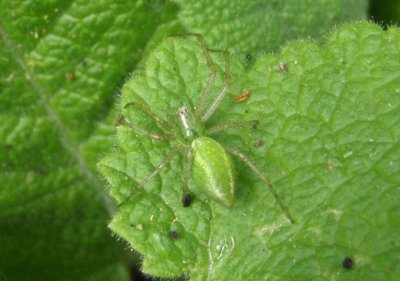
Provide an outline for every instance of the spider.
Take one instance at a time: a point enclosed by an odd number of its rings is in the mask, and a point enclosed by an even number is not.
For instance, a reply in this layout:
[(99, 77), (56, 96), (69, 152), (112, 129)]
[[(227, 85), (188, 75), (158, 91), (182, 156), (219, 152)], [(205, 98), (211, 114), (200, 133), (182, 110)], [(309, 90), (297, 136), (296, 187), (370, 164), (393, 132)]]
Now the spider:
[[(209, 49), (201, 35), (196, 33), (189, 33), (184, 35), (196, 38), (201, 48), (210, 72), (206, 85), (199, 100), (192, 110), (184, 105), (176, 109), (176, 122), (168, 121), (141, 104), (136, 102), (130, 102), (124, 105), (124, 108), (132, 108), (140, 111), (155, 121), (159, 126), (163, 133), (159, 134), (148, 130), (135, 124), (129, 123), (122, 116), (118, 123), (132, 129), (137, 133), (158, 141), (168, 141), (174, 144), (164, 159), (156, 166), (154, 170), (143, 179), (120, 206), (129, 200), (133, 195), (144, 187), (153, 177), (157, 176), (180, 151), (185, 157), (183, 172), (182, 201), (184, 207), (189, 207), (192, 201), (189, 189), (189, 180), (191, 175), (197, 187), (214, 200), (229, 208), (233, 205), (235, 190), (234, 168), (230, 153), (239, 159), (252, 170), (265, 185), (273, 195), (280, 208), (289, 221), (293, 223), (293, 219), (280, 200), (270, 181), (266, 177), (247, 156), (235, 147), (224, 146), (210, 137), (217, 132), (232, 128), (255, 127), (259, 124), (258, 120), (222, 123), (209, 128), (205, 128), (205, 123), (214, 113), (226, 95), (232, 83), (232, 79), (230, 67), (230, 55), (227, 50)], [(222, 88), (207, 108), (205, 108), (217, 74), (217, 68), (210, 54), (211, 52), (222, 53), (224, 58), (224, 83)]]

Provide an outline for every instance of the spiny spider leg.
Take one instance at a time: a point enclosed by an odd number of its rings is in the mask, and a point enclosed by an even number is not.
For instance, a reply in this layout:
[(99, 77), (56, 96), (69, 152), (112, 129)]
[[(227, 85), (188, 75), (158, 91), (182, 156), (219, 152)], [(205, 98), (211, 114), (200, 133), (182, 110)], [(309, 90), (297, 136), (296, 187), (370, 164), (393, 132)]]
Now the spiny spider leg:
[(188, 147), (186, 153), (186, 161), (184, 164), (184, 170), (183, 183), (182, 187), (183, 195), (182, 193), (183, 199), (188, 193), (189, 195), (189, 186), (188, 188), (189, 182), (190, 174), (193, 161), (193, 151), (191, 147)]
[(256, 167), (254, 163), (249, 160), (244, 154), (237, 149), (232, 147), (226, 146), (225, 145), (226, 150), (236, 156), (245, 163), (248, 167), (252, 169), (256, 174), (267, 186), (269, 190), (273, 195), (278, 204), (279, 204), (280, 208), (287, 218), (292, 224), (294, 224), (294, 220), (293, 218), (289, 212), (283, 204), (279, 198), (277, 193), (273, 187), (272, 183), (268, 180), (264, 174)]
[[(124, 125), (134, 130), (138, 133), (149, 137), (150, 138), (157, 140), (164, 141), (173, 140), (176, 138), (171, 134), (160, 135), (149, 131), (148, 130), (141, 127), (127, 122), (124, 118), (125, 117), (120, 117), (120, 118), (117, 123), (118, 124)], [(131, 107), (133, 107), (140, 110), (151, 117), (155, 121), (162, 126), (162, 128), (169, 132), (173, 132), (173, 127), (170, 123), (163, 119), (146, 107), (136, 102), (130, 102), (125, 105), (124, 108)]]
[(179, 150), (181, 145), (180, 144), (176, 144), (173, 148), (171, 148), (169, 152), (162, 162), (158, 164), (156, 168), (149, 174), (138, 184), (133, 192), (121, 203), (120, 202), (119, 207), (128, 201), (148, 183), (152, 178), (160, 173), (163, 169), (173, 158), (177, 153)]
[(259, 122), (258, 120), (251, 120), (249, 121), (236, 122), (222, 123), (218, 124), (206, 130), (206, 135), (210, 135), (223, 130), (233, 128), (252, 127), (258, 126)]
[(183, 34), (178, 36), (192, 36), (196, 38), (199, 43), (203, 53), (204, 57), (206, 58), (207, 64), (211, 72), (208, 79), (206, 86), (203, 91), (202, 95), (198, 103), (196, 104), (195, 109), (194, 116), (199, 117), (203, 107), (209, 96), (212, 87), (214, 83), (217, 72), (216, 66), (208, 50), (209, 50), (203, 38), (200, 34), (196, 33), (186, 33), (188, 34)]
[(223, 52), (224, 54), (225, 69), (224, 74), (224, 86), (221, 91), (207, 110), (203, 115), (201, 118), (202, 123), (203, 122), (207, 121), (210, 116), (212, 115), (219, 105), (225, 96), (229, 89), (231, 85), (232, 81), (232, 77), (230, 67), (230, 54), (229, 52), (225, 50), (209, 49), (209, 51), (214, 52)]
[(136, 102), (130, 102), (125, 105), (124, 108), (126, 108), (130, 106), (134, 107), (140, 110), (145, 113), (151, 117), (157, 122), (165, 129), (168, 131), (173, 131), (174, 128), (173, 127), (169, 122), (163, 119), (146, 107)]
[(117, 122), (117, 124), (126, 126), (132, 129), (136, 132), (140, 134), (144, 135), (152, 139), (162, 141), (174, 140), (175, 138), (174, 136), (170, 134), (160, 135), (149, 131), (139, 126), (129, 123), (121, 116)]

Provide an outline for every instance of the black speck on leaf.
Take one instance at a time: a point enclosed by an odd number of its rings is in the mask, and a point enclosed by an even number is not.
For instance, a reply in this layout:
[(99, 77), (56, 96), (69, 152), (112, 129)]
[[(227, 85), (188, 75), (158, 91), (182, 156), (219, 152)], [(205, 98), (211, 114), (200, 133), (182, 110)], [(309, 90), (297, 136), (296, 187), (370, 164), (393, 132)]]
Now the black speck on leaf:
[(350, 269), (353, 265), (353, 260), (349, 257), (345, 257), (342, 263), (343, 267), (347, 269)]

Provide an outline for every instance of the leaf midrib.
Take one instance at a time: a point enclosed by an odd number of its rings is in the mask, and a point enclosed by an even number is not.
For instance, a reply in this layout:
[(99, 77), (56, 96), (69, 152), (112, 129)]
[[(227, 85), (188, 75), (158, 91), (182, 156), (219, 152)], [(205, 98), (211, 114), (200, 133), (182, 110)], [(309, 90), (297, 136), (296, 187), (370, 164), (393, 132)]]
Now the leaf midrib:
[(72, 139), (66, 127), (46, 99), (45, 89), (34, 79), (34, 75), (29, 70), (21, 55), (17, 52), (18, 48), (10, 38), (10, 37), (1, 24), (0, 25), (0, 36), (5, 44), (6, 47), (10, 52), (12, 56), (19, 66), (22, 71), (23, 75), (25, 81), (32, 86), (33, 91), (37, 96), (44, 107), (48, 116), (54, 123), (59, 133), (60, 140), (63, 147), (65, 148), (75, 161), (79, 168), (81, 174), (95, 189), (97, 194), (99, 194), (107, 211), (110, 216), (114, 213), (115, 208), (113, 203), (106, 193), (104, 187), (88, 167), (83, 158), (80, 154), (77, 143)]

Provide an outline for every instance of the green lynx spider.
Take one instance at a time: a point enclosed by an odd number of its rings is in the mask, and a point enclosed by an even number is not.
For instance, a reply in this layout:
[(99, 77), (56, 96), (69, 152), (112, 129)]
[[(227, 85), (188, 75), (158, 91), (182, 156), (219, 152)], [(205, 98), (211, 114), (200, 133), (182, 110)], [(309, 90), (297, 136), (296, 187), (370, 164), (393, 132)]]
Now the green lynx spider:
[[(230, 67), (230, 53), (225, 50), (209, 49), (201, 35), (192, 33), (184, 35), (195, 37), (199, 43), (211, 72), (200, 99), (195, 107), (193, 113), (185, 106), (178, 108), (176, 112), (180, 121), (176, 123), (170, 123), (146, 107), (136, 102), (127, 103), (124, 108), (131, 107), (141, 111), (157, 122), (164, 133), (163, 135), (154, 133), (136, 125), (129, 123), (122, 117), (119, 123), (132, 129), (137, 133), (159, 141), (170, 141), (176, 143), (168, 153), (164, 160), (155, 167), (154, 171), (146, 176), (124, 202), (128, 201), (136, 192), (140, 190), (154, 177), (159, 174), (178, 152), (182, 151), (187, 159), (184, 163), (182, 188), (183, 194), (183, 203), (186, 208), (190, 203), (186, 204), (189, 189), (188, 185), (190, 174), (198, 187), (211, 198), (230, 208), (233, 204), (235, 184), (234, 167), (230, 157), (227, 151), (237, 157), (253, 171), (274, 196), (280, 208), (287, 218), (293, 223), (292, 217), (279, 199), (277, 194), (269, 180), (256, 166), (251, 160), (236, 148), (222, 145), (208, 136), (229, 128), (254, 127), (258, 124), (258, 120), (226, 123), (219, 124), (206, 130), (204, 124), (216, 110), (226, 95), (232, 82)], [(209, 52), (222, 53), (224, 57), (224, 84), (222, 89), (207, 109), (203, 110), (208, 99), (217, 74), (217, 68)]]

